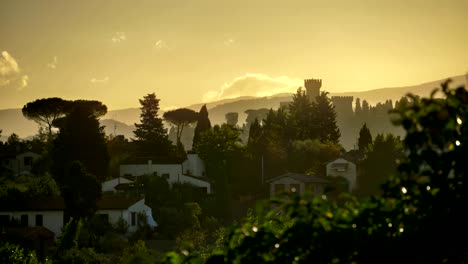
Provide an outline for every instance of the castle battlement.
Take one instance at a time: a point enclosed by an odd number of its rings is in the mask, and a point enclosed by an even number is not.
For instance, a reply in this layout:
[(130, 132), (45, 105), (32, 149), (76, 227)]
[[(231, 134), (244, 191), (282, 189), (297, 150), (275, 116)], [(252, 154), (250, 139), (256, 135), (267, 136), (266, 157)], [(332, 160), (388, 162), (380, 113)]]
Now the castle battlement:
[(332, 101), (341, 102), (345, 103), (348, 102), (352, 103), (353, 100), (353, 96), (332, 96), (331, 99)]
[(304, 79), (304, 85), (308, 95), (310, 102), (315, 102), (316, 98), (316, 97), (320, 95), (320, 89), (322, 85), (322, 80), (320, 79)]
[(322, 80), (320, 79), (305, 79), (304, 82), (305, 88), (308, 89), (312, 88), (317, 89), (321, 88), (322, 84)]

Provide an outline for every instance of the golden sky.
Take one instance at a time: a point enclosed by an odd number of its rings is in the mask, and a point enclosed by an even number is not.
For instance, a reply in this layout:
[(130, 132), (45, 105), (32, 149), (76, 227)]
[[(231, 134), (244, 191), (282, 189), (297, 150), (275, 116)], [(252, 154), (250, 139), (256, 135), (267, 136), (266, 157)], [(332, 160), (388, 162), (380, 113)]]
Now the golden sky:
[(323, 78), (323, 89), (334, 92), (364, 90), (417, 84), (466, 73), (468, 69), (468, 0), (462, 0), (292, 0), (288, 1), (278, 0), (141, 0), (137, 1), (97, 0), (66, 1), (62, 0), (0, 0), (0, 109), (22, 107), (25, 103), (39, 98), (60, 97), (67, 99), (93, 99), (103, 101), (111, 110), (139, 106), (138, 99), (149, 93), (155, 92), (163, 108), (180, 107), (199, 102), (241, 95), (264, 95), (295, 90), (305, 78)]

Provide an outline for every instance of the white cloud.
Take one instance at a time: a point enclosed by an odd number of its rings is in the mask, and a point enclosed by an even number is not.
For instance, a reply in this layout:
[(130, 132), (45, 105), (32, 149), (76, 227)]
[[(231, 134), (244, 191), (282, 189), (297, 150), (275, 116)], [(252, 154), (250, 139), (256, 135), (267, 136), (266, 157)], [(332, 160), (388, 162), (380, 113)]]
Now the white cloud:
[(58, 61), (57, 56), (54, 56), (53, 60), (47, 64), (47, 67), (53, 70), (56, 69)]
[(115, 32), (112, 37), (111, 40), (112, 42), (116, 43), (121, 42), (127, 40), (127, 38), (125, 32)]
[(23, 75), (20, 80), (20, 84), (18, 88), (19, 89), (21, 89), (19, 90), (23, 89), (28, 86), (29, 80), (29, 76), (27, 75)]
[(6, 51), (2, 51), (0, 55), (0, 86), (14, 87), (18, 89), (24, 89), (28, 84), (29, 76), (21, 74), (21, 70), (15, 58)]
[(158, 49), (163, 49), (168, 48), (168, 46), (166, 42), (162, 40), (157, 40), (154, 45), (155, 48)]
[(94, 84), (101, 83), (106, 83), (108, 82), (110, 78), (107, 76), (101, 79), (95, 78), (90, 79), (90, 82)]
[(229, 47), (230, 46), (234, 44), (235, 40), (233, 38), (229, 38), (224, 41), (224, 45)]
[(6, 51), (2, 51), (0, 58), (0, 76), (5, 76), (7, 75), (19, 73), (19, 69), (18, 64), (14, 58)]
[(235, 78), (230, 82), (223, 84), (218, 90), (206, 92), (203, 96), (203, 102), (207, 102), (217, 100), (242, 96), (254, 96), (261, 97), (268, 96), (280, 93), (293, 93), (301, 86), (303, 81), (301, 79), (293, 78), (286, 76), (273, 77), (263, 74), (247, 74)]

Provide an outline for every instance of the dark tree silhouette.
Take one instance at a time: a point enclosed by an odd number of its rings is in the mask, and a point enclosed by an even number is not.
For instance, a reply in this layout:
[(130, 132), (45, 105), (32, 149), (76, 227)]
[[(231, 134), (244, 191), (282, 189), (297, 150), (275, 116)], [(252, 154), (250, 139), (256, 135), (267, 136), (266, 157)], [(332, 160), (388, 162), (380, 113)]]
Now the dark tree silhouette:
[(73, 161), (64, 167), (63, 176), (58, 181), (60, 188), (61, 194), (64, 200), (66, 208), (65, 213), (66, 215), (75, 219), (92, 216), (97, 211), (97, 201), (101, 196), (101, 185), (95, 176), (87, 172), (83, 164), (78, 161)]
[(184, 127), (194, 123), (198, 120), (198, 113), (190, 109), (184, 108), (179, 108), (181, 109), (177, 109), (165, 112), (163, 116), (166, 121), (175, 126), (176, 126), (176, 135), (177, 145), (181, 144), (180, 140)]
[(74, 100), (76, 101), (67, 102), (66, 105), (65, 110), (69, 113), (73, 112), (75, 108), (84, 108), (89, 109), (94, 117), (98, 118), (104, 116), (107, 112), (107, 106), (102, 103), (102, 102), (94, 100)]
[(355, 115), (359, 115), (362, 111), (360, 100), (360, 98), (356, 98), (355, 107)]
[(41, 126), (47, 127), (49, 136), (52, 135), (52, 128), (54, 121), (61, 117), (65, 115), (68, 102), (60, 98), (48, 98), (44, 99), (39, 99), (28, 103), (22, 108), (22, 112), (25, 117), (36, 122)]
[(319, 138), (321, 142), (329, 141), (334, 143), (338, 143), (340, 138), (341, 134), (337, 125), (336, 120), (336, 115), (335, 108), (332, 103), (330, 98), (328, 96), (328, 92), (322, 92), (321, 95), (316, 98), (316, 103), (313, 104), (316, 108), (317, 112), (316, 118), (319, 129)]
[(293, 96), (293, 101), (289, 105), (289, 117), (288, 115), (289, 126), (292, 131), (292, 137), (299, 140), (312, 139), (317, 138), (318, 134), (318, 124), (314, 121), (316, 112), (308, 97), (303, 89), (299, 88)]
[(195, 149), (196, 144), (199, 142), (201, 133), (210, 129), (211, 129), (211, 123), (208, 116), (208, 112), (205, 103), (201, 108), (199, 112), (198, 117), (197, 124), (195, 128), (193, 141), (192, 148)]
[(359, 151), (363, 153), (368, 147), (371, 143), (372, 145), (372, 136), (365, 122), (364, 124), (360, 130), (359, 134), (358, 143)]
[(93, 174), (101, 181), (106, 179), (109, 159), (105, 137), (104, 128), (100, 126), (99, 120), (94, 115), (94, 110), (82, 106), (76, 108), (69, 114), (58, 121), (59, 132), (56, 139), (54, 139), (53, 144), (52, 158), (54, 162), (52, 173), (56, 179), (60, 179), (65, 173), (66, 168), (72, 161), (80, 161), (85, 168), (87, 172)]
[(144, 96), (143, 100), (139, 100), (141, 105), (140, 124), (135, 124), (136, 130), (133, 132), (136, 138), (134, 141), (137, 143), (138, 149), (141, 155), (166, 155), (169, 153), (171, 144), (168, 138), (167, 131), (163, 124), (163, 120), (158, 116), (159, 106), (159, 99), (157, 99), (155, 93)]

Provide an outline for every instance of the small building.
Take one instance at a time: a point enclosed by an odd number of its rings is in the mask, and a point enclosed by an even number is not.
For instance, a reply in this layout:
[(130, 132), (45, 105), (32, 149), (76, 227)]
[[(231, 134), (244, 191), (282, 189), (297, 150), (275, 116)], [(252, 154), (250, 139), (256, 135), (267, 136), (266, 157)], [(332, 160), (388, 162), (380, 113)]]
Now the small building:
[(203, 161), (199, 158), (198, 154), (189, 153), (186, 160), (182, 162), (174, 161), (157, 161), (155, 162), (151, 159), (138, 159), (130, 160), (125, 163), (120, 165), (120, 177), (131, 176), (156, 175), (167, 179), (168, 183), (171, 185), (175, 183), (188, 183), (203, 189), (207, 193), (211, 193), (211, 183), (209, 179), (205, 177), (205, 169)]
[(357, 187), (356, 180), (356, 176), (357, 174), (356, 169), (356, 165), (352, 162), (349, 161), (342, 158), (340, 158), (328, 163), (326, 167), (326, 173), (328, 177), (342, 177), (348, 181), (348, 191), (351, 192)]
[(1, 166), (9, 170), (13, 173), (14, 176), (27, 175), (31, 174), (31, 169), (32, 171), (33, 164), (40, 156), (39, 154), (29, 151), (21, 153), (20, 154), (2, 158), (2, 162)]
[[(62, 229), (66, 221), (64, 213), (65, 205), (62, 197), (50, 197), (41, 199), (27, 200), (13, 204), (0, 204), (0, 228), (7, 226), (9, 222), (15, 219), (23, 227), (44, 227), (51, 231), (55, 234), (56, 238), (61, 235)], [(103, 196), (97, 203), (98, 209), (96, 213), (106, 219), (112, 224), (117, 223), (119, 219), (123, 219), (129, 225), (128, 232), (132, 233), (136, 231), (138, 227), (138, 217), (145, 217), (148, 224), (153, 227), (158, 226), (152, 216), (152, 209), (145, 204), (145, 198), (131, 198), (123, 196), (117, 196)]]
[(267, 181), (270, 185), (270, 196), (272, 197), (281, 193), (285, 191), (291, 191), (296, 192), (300, 194), (304, 194), (306, 189), (315, 195), (320, 195), (324, 193), (326, 186), (331, 182), (326, 179), (321, 177), (303, 174), (295, 173), (287, 173), (280, 176), (271, 179)]

